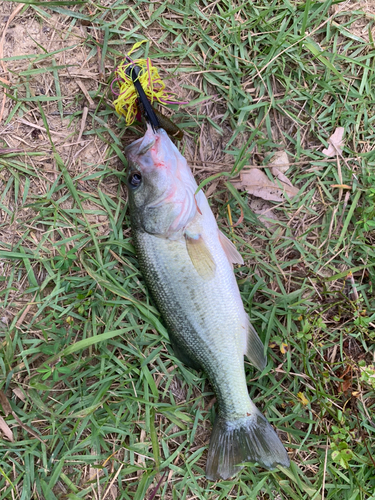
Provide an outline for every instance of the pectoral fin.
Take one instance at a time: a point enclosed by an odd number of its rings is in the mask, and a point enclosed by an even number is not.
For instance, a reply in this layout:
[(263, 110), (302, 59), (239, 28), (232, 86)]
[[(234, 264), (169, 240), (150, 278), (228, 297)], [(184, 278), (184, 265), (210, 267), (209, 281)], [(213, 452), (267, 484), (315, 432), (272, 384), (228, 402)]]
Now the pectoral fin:
[(242, 257), (238, 251), (233, 243), (220, 231), (219, 232), (219, 239), (225, 253), (228, 259), (231, 264), (244, 264), (243, 258)]
[(198, 273), (203, 279), (207, 281), (213, 278), (215, 274), (216, 266), (215, 262), (209, 249), (203, 239), (201, 235), (196, 235), (186, 232), (185, 235), (187, 250), (191, 260), (195, 268)]
[(244, 353), (250, 362), (257, 368), (262, 372), (267, 364), (267, 358), (264, 353), (264, 346), (256, 331), (251, 324), (249, 319), (246, 326), (247, 328), (245, 342), (245, 348)]

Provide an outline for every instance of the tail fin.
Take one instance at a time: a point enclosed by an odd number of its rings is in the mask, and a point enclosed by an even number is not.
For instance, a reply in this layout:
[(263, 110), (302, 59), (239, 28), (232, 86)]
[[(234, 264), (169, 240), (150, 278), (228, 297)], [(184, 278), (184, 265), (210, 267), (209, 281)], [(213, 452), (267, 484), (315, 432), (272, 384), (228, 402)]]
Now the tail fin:
[(289, 468), (290, 462), (287, 453), (278, 436), (265, 417), (254, 406), (254, 412), (250, 416), (231, 421), (227, 421), (219, 417), (216, 419), (211, 437), (206, 469), (206, 477), (211, 480), (216, 480), (220, 478), (227, 479), (239, 472), (244, 466), (237, 465), (247, 461), (259, 463), (262, 466), (269, 469), (275, 468), (278, 464)]

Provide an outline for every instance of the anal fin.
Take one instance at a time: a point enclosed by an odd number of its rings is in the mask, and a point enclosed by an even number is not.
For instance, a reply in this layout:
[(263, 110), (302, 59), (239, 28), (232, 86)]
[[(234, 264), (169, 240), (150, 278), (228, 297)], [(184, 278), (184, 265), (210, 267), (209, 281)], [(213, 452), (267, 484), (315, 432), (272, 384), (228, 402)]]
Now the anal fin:
[(250, 362), (257, 368), (262, 372), (267, 364), (267, 358), (264, 352), (264, 346), (256, 331), (252, 325), (249, 319), (247, 319), (245, 340), (244, 353)]

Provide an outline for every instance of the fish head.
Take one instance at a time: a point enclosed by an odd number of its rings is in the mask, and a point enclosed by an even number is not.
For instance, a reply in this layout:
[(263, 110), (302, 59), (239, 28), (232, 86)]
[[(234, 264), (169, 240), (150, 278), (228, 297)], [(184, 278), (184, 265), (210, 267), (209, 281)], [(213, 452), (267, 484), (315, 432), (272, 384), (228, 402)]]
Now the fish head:
[(125, 151), (129, 166), (127, 184), (129, 196), (129, 204), (133, 225), (149, 233), (170, 238), (176, 237), (196, 215), (197, 211), (194, 196), (197, 185), (184, 157), (179, 152), (163, 129), (159, 129), (155, 133), (149, 125), (145, 135), (128, 146)]

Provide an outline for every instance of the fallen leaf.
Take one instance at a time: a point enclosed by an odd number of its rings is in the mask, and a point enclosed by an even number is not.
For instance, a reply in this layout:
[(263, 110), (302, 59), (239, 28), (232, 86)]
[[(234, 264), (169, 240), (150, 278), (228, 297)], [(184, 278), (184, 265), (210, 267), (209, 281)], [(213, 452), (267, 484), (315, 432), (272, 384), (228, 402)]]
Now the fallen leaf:
[(271, 167), (276, 167), (280, 172), (285, 173), (289, 168), (289, 161), (287, 153), (284, 151), (279, 151), (274, 154), (272, 161), (269, 165)]
[(297, 395), (297, 396), (300, 400), (303, 405), (305, 406), (309, 404), (309, 401), (302, 392), (299, 392)]
[(24, 393), (21, 389), (16, 387), (16, 388), (13, 389), (13, 392), (16, 396), (18, 398), (22, 401), (24, 402), (26, 401), (26, 397)]
[(220, 179), (215, 180), (217, 181), (212, 182), (212, 183), (209, 187), (205, 193), (205, 195), (207, 199), (215, 192), (219, 182), (220, 182)]
[(298, 193), (298, 189), (294, 187), (290, 181), (285, 175), (284, 173), (277, 168), (275, 167), (274, 166), (271, 170), (272, 174), (277, 178), (283, 183), (287, 185), (291, 188), (296, 191), (296, 195)]
[(284, 354), (287, 352), (288, 348), (288, 344), (284, 343), (281, 343), (280, 348), (281, 353)]
[(10, 404), (4, 392), (0, 390), (0, 403), (4, 412), (5, 416), (8, 416), (12, 411)]
[(346, 378), (348, 379), (344, 379), (344, 381), (342, 383), (342, 390), (343, 392), (347, 392), (350, 387), (351, 387), (352, 383), (352, 382), (351, 378)]
[(13, 434), (11, 430), (5, 420), (0, 416), (0, 430), (3, 434), (9, 441), (14, 442), (14, 439)]
[(349, 364), (348, 366), (344, 367), (342, 373), (342, 374), (338, 376), (343, 380), (343, 382), (339, 384), (339, 389), (343, 392), (347, 392), (352, 385), (352, 368)]
[(16, 414), (16, 413), (12, 411), (12, 414), (15, 419), (20, 426), (27, 432), (37, 439), (43, 444), (45, 444), (45, 440), (44, 442), (35, 431), (30, 427), (22, 422)]
[(351, 186), (344, 184), (334, 184), (329, 187), (335, 188), (346, 189), (352, 190)]
[(336, 156), (336, 154), (342, 155), (343, 138), (344, 132), (344, 127), (337, 127), (335, 131), (330, 137), (328, 140), (329, 146), (327, 149), (323, 149), (322, 153), (327, 156), (330, 157)]
[(281, 202), (285, 200), (285, 195), (291, 198), (297, 194), (299, 190), (293, 186), (283, 173), (277, 170), (277, 177), (281, 184), (271, 181), (262, 170), (255, 168), (249, 171), (241, 172), (240, 175), (240, 181), (231, 183), (239, 189), (246, 189), (248, 193), (264, 199), (264, 200)]
[(252, 199), (249, 204), (250, 209), (256, 214), (257, 214), (259, 219), (267, 228), (276, 230), (278, 226), (277, 223), (279, 219), (276, 213), (272, 209), (272, 205), (266, 201), (259, 199)]

